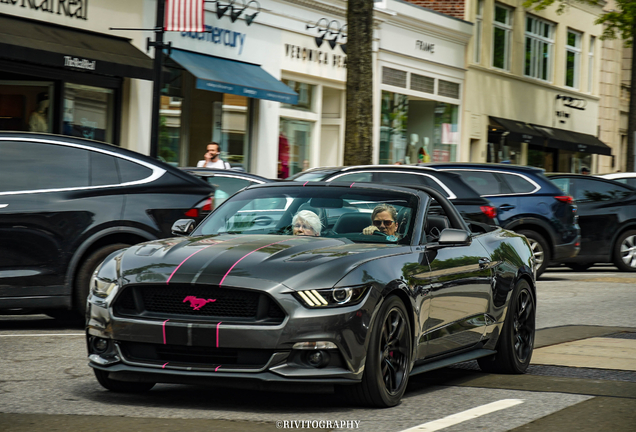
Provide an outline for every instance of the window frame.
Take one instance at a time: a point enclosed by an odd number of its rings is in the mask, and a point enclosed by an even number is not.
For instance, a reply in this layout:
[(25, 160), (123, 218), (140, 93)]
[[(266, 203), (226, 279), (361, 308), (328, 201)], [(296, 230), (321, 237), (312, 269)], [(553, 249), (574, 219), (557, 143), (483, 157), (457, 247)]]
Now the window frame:
[(475, 29), (475, 34), (474, 55), (473, 59), (474, 63), (479, 64), (481, 63), (481, 50), (483, 35), (483, 18), (484, 0), (477, 0), (476, 4)]
[[(582, 49), (581, 48), (582, 33), (578, 31), (568, 28), (566, 32), (565, 49), (565, 67), (564, 86), (574, 89), (579, 89), (580, 83), (580, 62)], [(574, 56), (572, 70), (572, 81), (571, 86), (568, 82), (568, 76), (570, 69), (568, 62), (569, 53)], [(569, 45), (569, 37), (570, 33), (576, 37), (575, 45)]]
[[(548, 82), (552, 82), (554, 50), (554, 44), (555, 24), (548, 21), (531, 15), (526, 15), (526, 27), (524, 32), (525, 48), (524, 76)], [(547, 59), (543, 58), (544, 52), (542, 48), (547, 46)], [(548, 29), (549, 35), (545, 36), (543, 30), (545, 25)], [(527, 58), (528, 50), (528, 43), (530, 43), (530, 59)], [(545, 68), (545, 77), (541, 76), (543, 71), (543, 65)], [(532, 22), (530, 31), (528, 28), (529, 21), (533, 21)], [(529, 65), (530, 71), (527, 70)], [(540, 30), (536, 29), (540, 26)]]
[(594, 53), (596, 42), (596, 37), (591, 34), (589, 39), (588, 56), (588, 92), (593, 94), (593, 90), (594, 80), (593, 82), (594, 74)]
[[(499, 3), (495, 3), (494, 6), (492, 42), (491, 66), (496, 69), (507, 71), (510, 71), (510, 64), (511, 48), (510, 50), (513, 26), (513, 17), (514, 9)], [(495, 45), (497, 40), (495, 35), (497, 30), (500, 30), (504, 32), (504, 51), (503, 66), (501, 67), (495, 65)], [(497, 21), (496, 18), (498, 8), (507, 11), (506, 22)]]

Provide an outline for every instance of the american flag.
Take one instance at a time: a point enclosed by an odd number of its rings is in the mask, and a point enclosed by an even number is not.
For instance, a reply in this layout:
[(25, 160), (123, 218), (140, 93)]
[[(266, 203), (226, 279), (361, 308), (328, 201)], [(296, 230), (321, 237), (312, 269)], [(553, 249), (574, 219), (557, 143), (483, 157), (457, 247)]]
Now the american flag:
[(204, 32), (204, 0), (165, 0), (165, 18), (164, 31), (195, 32)]

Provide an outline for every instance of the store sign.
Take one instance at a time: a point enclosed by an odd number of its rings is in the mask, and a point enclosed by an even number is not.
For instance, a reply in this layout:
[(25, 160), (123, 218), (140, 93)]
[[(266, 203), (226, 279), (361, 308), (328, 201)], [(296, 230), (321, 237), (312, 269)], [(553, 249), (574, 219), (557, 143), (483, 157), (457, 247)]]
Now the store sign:
[(284, 47), (285, 56), (286, 58), (300, 60), (300, 61), (325, 65), (329, 65), (335, 68), (347, 68), (347, 55), (340, 55), (317, 49), (308, 48), (286, 43)]
[(72, 18), (87, 20), (88, 0), (0, 0), (0, 4), (5, 4), (38, 11), (60, 15)]
[(242, 53), (246, 38), (246, 34), (240, 32), (229, 30), (215, 26), (205, 25), (205, 32), (181, 32), (182, 38), (187, 38), (205, 41), (215, 44), (221, 44), (227, 47), (237, 48), (239, 56)]
[(420, 51), (429, 52), (434, 55), (435, 44), (433, 43), (425, 42), (421, 40), (416, 40), (416, 48), (420, 50)]
[(80, 59), (76, 57), (64, 56), (64, 66), (69, 67), (86, 70), (96, 70), (96, 61), (93, 61), (85, 59)]

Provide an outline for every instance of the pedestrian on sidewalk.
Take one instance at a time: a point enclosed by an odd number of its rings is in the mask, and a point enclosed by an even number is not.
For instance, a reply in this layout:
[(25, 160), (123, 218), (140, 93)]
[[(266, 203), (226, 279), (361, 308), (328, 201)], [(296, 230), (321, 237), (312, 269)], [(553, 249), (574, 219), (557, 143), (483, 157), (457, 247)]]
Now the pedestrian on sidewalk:
[(207, 150), (204, 156), (204, 160), (200, 160), (197, 164), (197, 167), (217, 168), (222, 169), (230, 169), (231, 167), (229, 163), (224, 161), (219, 158), (221, 150), (219, 144), (215, 142), (212, 142), (207, 145)]

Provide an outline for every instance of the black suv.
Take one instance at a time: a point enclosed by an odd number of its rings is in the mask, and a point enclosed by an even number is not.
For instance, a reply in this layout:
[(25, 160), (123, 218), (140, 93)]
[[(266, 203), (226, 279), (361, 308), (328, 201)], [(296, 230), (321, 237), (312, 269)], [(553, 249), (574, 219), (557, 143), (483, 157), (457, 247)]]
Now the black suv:
[(207, 183), (176, 168), (135, 152), (107, 144), (68, 137), (33, 133), (0, 133), (0, 309), (25, 309), (42, 310), (51, 316), (68, 317), (82, 317), (85, 311), (90, 276), (106, 256), (118, 249), (142, 242), (170, 236), (173, 223), (180, 218), (202, 219), (202, 212), (210, 208), (214, 189)]
[(289, 180), (304, 182), (313, 181), (388, 184), (412, 186), (426, 186), (434, 188), (442, 193), (455, 205), (474, 232), (482, 232), (487, 231), (498, 225), (496, 209), (488, 200), (483, 198), (463, 181), (459, 175), (440, 171), (430, 168), (426, 168), (409, 165), (381, 165), (373, 166), (332, 167), (315, 168), (293, 175)]
[(581, 251), (577, 256), (563, 261), (566, 265), (577, 271), (585, 270), (595, 263), (614, 263), (621, 271), (636, 271), (636, 189), (627, 185), (611, 180), (587, 175), (571, 174), (548, 174), (549, 178), (567, 194), (571, 194), (577, 202), (579, 222), (581, 229)]
[(470, 186), (496, 206), (498, 218), (501, 226), (526, 236), (530, 242), (534, 252), (537, 265), (537, 276), (544, 272), (549, 264), (563, 262), (577, 255), (581, 246), (580, 230), (577, 221), (576, 206), (572, 197), (566, 194), (544, 175), (544, 170), (540, 168), (502, 164), (450, 163), (431, 163), (424, 166), (458, 174)]

